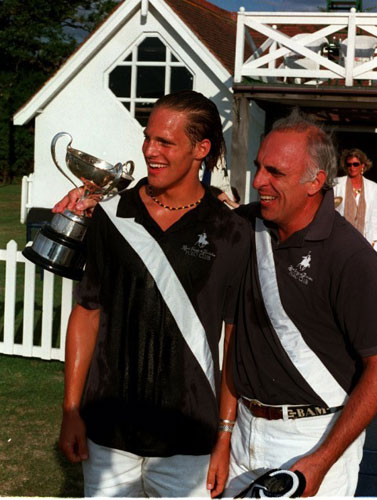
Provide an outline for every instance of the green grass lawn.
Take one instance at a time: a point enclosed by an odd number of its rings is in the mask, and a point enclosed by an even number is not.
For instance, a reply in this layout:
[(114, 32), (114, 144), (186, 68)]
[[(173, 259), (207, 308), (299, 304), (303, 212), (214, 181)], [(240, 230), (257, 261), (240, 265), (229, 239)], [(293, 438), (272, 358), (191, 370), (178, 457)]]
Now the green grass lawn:
[(57, 446), (61, 414), (61, 405), (63, 390), (63, 363), (53, 362), (0, 355), (0, 496), (28, 496), (73, 497), (83, 496), (81, 465), (71, 464), (65, 460)]
[[(0, 496), (81, 497), (83, 492), (81, 466), (69, 464), (64, 458), (57, 446), (60, 425), (63, 388), (63, 363), (53, 362), (12, 356), (0, 355)], [(17, 242), (19, 250), (24, 248), (26, 236), (26, 227), (19, 222), (21, 185), (15, 184), (8, 186), (0, 186), (0, 248), (4, 249), (11, 238)], [(16, 338), (21, 336), (22, 317), (23, 269), (17, 276)], [(38, 341), (41, 316), (42, 282), (38, 273), (36, 278), (35, 317), (35, 337)], [(0, 261), (0, 341), (2, 339), (4, 296), (4, 263)], [(56, 302), (55, 317), (59, 317), (59, 277), (56, 281)]]

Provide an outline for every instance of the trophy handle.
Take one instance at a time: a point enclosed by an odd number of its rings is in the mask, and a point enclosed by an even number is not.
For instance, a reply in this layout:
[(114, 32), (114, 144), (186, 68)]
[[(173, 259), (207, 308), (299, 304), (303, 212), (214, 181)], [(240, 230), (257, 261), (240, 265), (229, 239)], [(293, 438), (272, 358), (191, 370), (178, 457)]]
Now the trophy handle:
[(72, 180), (64, 171), (62, 167), (59, 164), (56, 157), (55, 150), (56, 144), (59, 139), (64, 136), (68, 136), (70, 140), (67, 146), (67, 148), (71, 145), (72, 141), (72, 137), (69, 133), (65, 132), (60, 132), (53, 137), (51, 144), (51, 154), (54, 162), (59, 171), (77, 188), (78, 187)]
[[(123, 168), (126, 174), (132, 177), (132, 175), (134, 171), (135, 165), (133, 161), (131, 160), (130, 160), (123, 164)], [(130, 165), (129, 169), (127, 171), (127, 165)], [(133, 180), (133, 177), (132, 179), (129, 180)]]
[[(131, 160), (129, 160), (122, 165), (123, 169), (123, 172), (130, 182), (134, 180), (134, 179), (132, 176), (135, 166), (134, 162)], [(117, 194), (120, 194), (124, 192), (128, 189), (128, 185), (127, 187), (123, 189), (118, 191)], [(127, 170), (127, 166), (129, 165), (129, 167)]]

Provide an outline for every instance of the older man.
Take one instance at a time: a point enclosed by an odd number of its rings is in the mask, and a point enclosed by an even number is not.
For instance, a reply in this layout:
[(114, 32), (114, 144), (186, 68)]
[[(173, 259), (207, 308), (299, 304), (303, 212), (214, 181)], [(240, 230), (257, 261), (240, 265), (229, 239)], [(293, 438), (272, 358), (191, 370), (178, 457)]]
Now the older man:
[[(306, 488), (303, 495), (352, 496), (355, 491), (364, 438), (364, 430), (377, 412), (377, 256), (369, 244), (334, 208), (332, 185), (336, 172), (336, 155), (330, 139), (321, 129), (297, 113), (279, 122), (262, 143), (257, 157), (254, 187), (258, 190), (260, 202), (239, 209), (252, 223), (254, 229), (252, 257), (242, 296), (232, 367), (235, 391), (239, 396), (237, 422), (232, 436), (230, 474), (226, 496), (233, 496), (268, 469), (281, 468), (301, 471), (306, 477)], [(230, 391), (223, 390), (223, 404), (230, 416), (235, 399)], [(222, 448), (215, 460), (222, 460), (225, 452)]]

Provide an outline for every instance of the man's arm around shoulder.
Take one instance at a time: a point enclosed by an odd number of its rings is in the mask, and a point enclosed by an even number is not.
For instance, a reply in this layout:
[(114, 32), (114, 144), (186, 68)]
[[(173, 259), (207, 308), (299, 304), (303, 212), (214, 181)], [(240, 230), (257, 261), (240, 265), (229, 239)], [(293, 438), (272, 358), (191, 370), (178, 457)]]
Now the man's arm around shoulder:
[(60, 448), (71, 462), (79, 462), (89, 457), (86, 441), (86, 430), (85, 425), (80, 415), (80, 403), (87, 375), (96, 343), (99, 321), (99, 309), (90, 310), (85, 308), (80, 305), (76, 305), (72, 311), (69, 321), (66, 342), (65, 365), (65, 383), (63, 409), (63, 415), (59, 443)]

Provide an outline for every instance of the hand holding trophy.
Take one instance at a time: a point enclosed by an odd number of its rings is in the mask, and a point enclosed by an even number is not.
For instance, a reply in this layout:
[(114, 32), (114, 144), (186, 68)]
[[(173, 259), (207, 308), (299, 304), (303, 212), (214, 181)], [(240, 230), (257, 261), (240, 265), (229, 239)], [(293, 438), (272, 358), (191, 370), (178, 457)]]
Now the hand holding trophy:
[[(85, 214), (78, 215), (72, 211), (66, 209), (64, 212), (55, 214), (50, 224), (45, 225), (37, 234), (31, 246), (27, 246), (22, 252), (25, 257), (41, 267), (61, 276), (73, 279), (81, 279), (85, 262), (85, 246), (84, 239), (90, 218)], [(72, 136), (66, 132), (60, 132), (53, 137), (51, 145), (51, 152), (54, 163), (58, 169), (74, 186), (78, 187), (60, 165), (56, 156), (56, 142), (63, 137), (70, 138), (67, 148), (65, 162), (68, 169), (83, 183), (84, 189), (83, 200), (92, 195), (104, 201), (125, 190), (133, 179), (134, 163), (128, 160), (125, 164), (118, 163), (114, 166), (107, 162), (71, 147)]]

